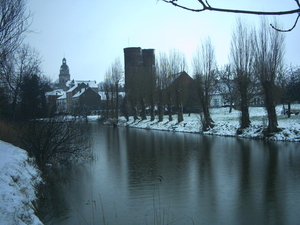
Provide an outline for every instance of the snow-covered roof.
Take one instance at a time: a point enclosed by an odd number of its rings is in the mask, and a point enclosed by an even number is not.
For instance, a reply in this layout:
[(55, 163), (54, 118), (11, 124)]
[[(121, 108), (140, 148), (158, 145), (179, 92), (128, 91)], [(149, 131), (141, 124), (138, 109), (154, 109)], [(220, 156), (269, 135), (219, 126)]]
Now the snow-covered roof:
[(76, 81), (79, 85), (80, 83), (84, 83), (89, 87), (94, 88), (98, 88), (97, 82), (94, 80), (78, 80)]
[(46, 92), (45, 94), (46, 96), (50, 96), (57, 95), (55, 96), (59, 95), (63, 95), (64, 94), (64, 90), (62, 89), (58, 89), (54, 90), (50, 92)]
[(76, 85), (74, 86), (76, 86), (82, 83), (86, 84), (89, 87), (94, 88), (98, 88), (98, 86), (96, 80), (71, 80), (73, 81), (68, 81), (67, 85), (70, 86)]
[(78, 86), (78, 84), (76, 84), (76, 85), (67, 90), (67, 92), (71, 92), (77, 88)]
[(73, 98), (79, 97), (81, 95), (86, 91), (86, 88), (81, 88), (78, 92), (73, 95)]
[(56, 99), (61, 100), (66, 99), (66, 92), (63, 92), (62, 96), (61, 96), (58, 98)]

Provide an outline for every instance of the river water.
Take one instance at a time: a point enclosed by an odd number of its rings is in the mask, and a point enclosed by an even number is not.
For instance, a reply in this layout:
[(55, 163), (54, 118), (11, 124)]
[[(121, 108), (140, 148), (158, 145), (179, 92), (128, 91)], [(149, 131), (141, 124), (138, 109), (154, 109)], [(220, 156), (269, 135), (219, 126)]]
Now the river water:
[(193, 134), (145, 130), (121, 127), (113, 128), (94, 123), (93, 128), (94, 150), (96, 158), (93, 162), (60, 171), (64, 175), (63, 182), (53, 184), (51, 204), (54, 208), (44, 220), (45, 224), (117, 224), (121, 225), (146, 224), (272, 224), (300, 224), (300, 149), (298, 143), (275, 142), (208, 136)]

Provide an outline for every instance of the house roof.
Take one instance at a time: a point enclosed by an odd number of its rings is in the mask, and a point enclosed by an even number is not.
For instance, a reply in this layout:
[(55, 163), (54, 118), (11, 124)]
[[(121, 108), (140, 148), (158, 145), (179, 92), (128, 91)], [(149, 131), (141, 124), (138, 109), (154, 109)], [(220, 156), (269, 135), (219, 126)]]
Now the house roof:
[(78, 84), (76, 84), (76, 85), (67, 90), (67, 92), (71, 92), (75, 90), (78, 86)]
[(94, 88), (98, 88), (98, 86), (96, 80), (72, 80), (68, 82), (67, 85), (70, 86), (76, 86), (82, 83), (86, 84), (89, 87)]
[(189, 76), (185, 71), (183, 71), (181, 72), (173, 75), (173, 78), (170, 85), (169, 84), (168, 89), (176, 88), (181, 87), (188, 87), (189, 84), (195, 81), (194, 80), (194, 79)]
[(61, 100), (66, 99), (66, 92), (64, 92), (61, 94), (63, 95), (56, 99)]
[(86, 88), (81, 88), (81, 89), (71, 97), (75, 98), (81, 96), (86, 90)]
[(48, 96), (54, 96), (63, 95), (64, 92), (63, 89), (56, 89), (58, 90), (54, 90), (50, 92), (46, 92), (45, 95)]

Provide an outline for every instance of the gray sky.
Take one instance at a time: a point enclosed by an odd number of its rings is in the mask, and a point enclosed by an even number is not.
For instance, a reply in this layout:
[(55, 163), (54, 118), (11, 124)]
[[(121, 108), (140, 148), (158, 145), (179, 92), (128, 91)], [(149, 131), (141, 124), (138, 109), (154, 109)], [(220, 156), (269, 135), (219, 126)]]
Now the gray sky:
[[(124, 1), (114, 0), (28, 0), (28, 6), (34, 16), (31, 28), (35, 33), (29, 33), (26, 41), (39, 52), (42, 57), (44, 74), (54, 80), (58, 78), (59, 71), (63, 56), (67, 59), (67, 63), (70, 69), (71, 79), (86, 79), (95, 80), (99, 83), (104, 80), (105, 73), (115, 59), (119, 57), (123, 64), (123, 48), (128, 47), (154, 48), (157, 56), (160, 52), (168, 52), (173, 49), (177, 49), (185, 54), (189, 67), (188, 72), (192, 75), (191, 63), (193, 55), (203, 39), (209, 36), (214, 44), (218, 65), (223, 65), (227, 63), (230, 46), (231, 35), (236, 23), (237, 14), (210, 12), (192, 13), (157, 0), (128, 0)], [(296, 4), (294, 0), (229, 0), (225, 1), (209, 0), (210, 5), (217, 7), (273, 11), (296, 9)], [(286, 33), (286, 64), (300, 65), (300, 21), (298, 25), (292, 32)], [(296, 19), (296, 15), (276, 16), (284, 28), (290, 28)], [(242, 18), (250, 24), (258, 23), (260, 16), (252, 15), (242, 15)], [(200, 7), (195, 0), (179, 0), (191, 6)]]

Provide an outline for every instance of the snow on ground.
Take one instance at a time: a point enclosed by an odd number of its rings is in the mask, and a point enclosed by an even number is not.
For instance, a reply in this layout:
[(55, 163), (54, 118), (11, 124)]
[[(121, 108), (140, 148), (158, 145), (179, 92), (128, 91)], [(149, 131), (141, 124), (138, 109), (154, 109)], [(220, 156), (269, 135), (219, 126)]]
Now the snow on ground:
[[(243, 134), (237, 136), (236, 132), (239, 127), (239, 122), (240, 112), (234, 109), (230, 114), (228, 108), (214, 108), (210, 110), (211, 116), (215, 123), (215, 127), (204, 133), (208, 135), (231, 136), (249, 138), (264, 138), (263, 131), (268, 125), (267, 113), (263, 107), (250, 107), (249, 110), (251, 126), (243, 131)], [(166, 114), (163, 121), (159, 123), (157, 116), (154, 121), (150, 121), (150, 117), (146, 120), (136, 120), (135, 122), (131, 116), (128, 123), (124, 117), (120, 117), (118, 125), (138, 128), (159, 130), (181, 132), (200, 133), (202, 128), (200, 114), (192, 114), (189, 116), (184, 113), (184, 121), (178, 124), (177, 121), (177, 115), (173, 115), (173, 121), (169, 121)], [(300, 115), (291, 115), (291, 118), (287, 118), (287, 116), (282, 114), (282, 106), (278, 106), (276, 110), (278, 118), (278, 127), (282, 129), (282, 131), (271, 135), (272, 136), (265, 138), (269, 140), (286, 141), (300, 141)], [(95, 120), (99, 117), (89, 117), (89, 120)]]
[(36, 185), (41, 182), (40, 172), (33, 166), (33, 161), (28, 156), (26, 151), (0, 140), (0, 225), (23, 225), (27, 224), (38, 225), (43, 223), (35, 216), (32, 202), (36, 200), (35, 189)]

